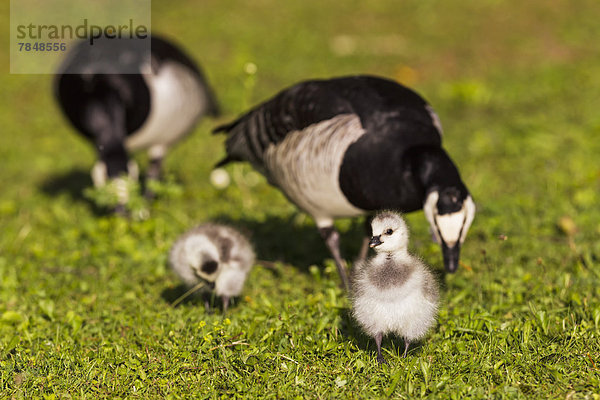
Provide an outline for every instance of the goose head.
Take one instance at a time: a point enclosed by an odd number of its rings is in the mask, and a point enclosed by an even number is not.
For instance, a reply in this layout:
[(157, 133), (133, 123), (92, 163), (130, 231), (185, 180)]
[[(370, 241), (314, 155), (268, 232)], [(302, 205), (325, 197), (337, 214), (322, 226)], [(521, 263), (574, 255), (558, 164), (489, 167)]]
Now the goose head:
[(460, 248), (464, 241), (475, 214), (475, 205), (471, 197), (466, 190), (461, 190), (456, 187), (447, 187), (447, 188), (431, 191), (427, 196), (423, 207), (425, 215), (430, 225), (430, 229), (435, 240), (441, 245), (443, 256), (445, 269), (449, 272), (455, 272), (458, 267), (459, 262)]
[(379, 252), (407, 252), (409, 234), (407, 226), (402, 217), (396, 213), (388, 212), (382, 212), (374, 217), (371, 223), (372, 231), (372, 236), (369, 243), (370, 247)]
[(214, 283), (219, 275), (220, 267), (219, 253), (217, 247), (206, 237), (200, 235), (196, 236), (193, 236), (187, 239), (185, 246), (187, 260), (195, 275), (199, 278), (209, 283)]

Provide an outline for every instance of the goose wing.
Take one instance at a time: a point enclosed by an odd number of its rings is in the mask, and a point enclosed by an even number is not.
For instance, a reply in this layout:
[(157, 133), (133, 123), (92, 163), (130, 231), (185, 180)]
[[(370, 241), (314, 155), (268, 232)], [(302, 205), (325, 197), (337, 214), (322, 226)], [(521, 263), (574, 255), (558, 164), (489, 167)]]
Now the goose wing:
[(353, 114), (358, 116), (367, 134), (376, 135), (414, 123), (424, 128), (417, 131), (433, 132), (436, 137), (432, 140), (439, 142), (441, 131), (437, 117), (425, 101), (413, 91), (395, 82), (385, 79), (368, 76), (355, 76), (324, 80), (316, 80), (303, 82), (285, 90), (228, 124), (217, 127), (212, 133), (227, 133), (226, 150), (228, 155), (216, 166), (221, 166), (233, 161), (249, 161), (255, 165), (262, 166), (264, 152), (271, 145), (276, 145), (292, 132), (300, 131), (309, 126), (335, 117), (342, 114)]
[(223, 165), (232, 161), (248, 161), (256, 165), (262, 165), (262, 155), (270, 145), (276, 145), (292, 132), (299, 131), (313, 124), (330, 119), (340, 114), (353, 113), (351, 104), (329, 88), (325, 81), (311, 81), (298, 84), (281, 92), (271, 99), (257, 106), (231, 123), (217, 127), (212, 133), (228, 133), (226, 144), (227, 157), (217, 165)]

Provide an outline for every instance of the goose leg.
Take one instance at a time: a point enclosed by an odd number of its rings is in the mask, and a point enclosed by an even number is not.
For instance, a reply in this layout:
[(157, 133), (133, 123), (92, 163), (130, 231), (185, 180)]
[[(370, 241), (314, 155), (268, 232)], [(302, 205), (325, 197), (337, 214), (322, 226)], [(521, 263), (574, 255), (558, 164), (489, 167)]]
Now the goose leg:
[(156, 194), (148, 188), (148, 182), (153, 181), (160, 181), (162, 177), (162, 165), (164, 157), (166, 153), (166, 148), (162, 145), (155, 145), (149, 149), (148, 153), (150, 160), (146, 174), (146, 188), (144, 194), (145, 197), (150, 200), (155, 198)]
[(149, 163), (148, 169), (146, 175), (146, 187), (144, 193), (145, 199), (151, 200), (155, 198), (156, 194), (148, 186), (149, 181), (159, 181), (161, 177), (162, 165), (163, 158), (152, 158)]
[(368, 252), (370, 239), (368, 237), (364, 237), (361, 246), (358, 256), (357, 261), (362, 261), (366, 259)]
[(403, 355), (403, 357), (406, 357), (407, 356), (407, 352), (409, 348), (410, 344), (410, 341), (408, 339), (404, 338), (405, 344), (405, 349)]
[(370, 237), (372, 236), (371, 233), (371, 224), (373, 217), (371, 216), (367, 216), (369, 217), (366, 217), (364, 222), (365, 232), (365, 236), (363, 239), (357, 260), (360, 261), (365, 260), (368, 254)]
[(148, 168), (147, 175), (147, 179), (152, 180), (160, 180), (161, 176), (162, 164), (163, 159), (161, 158), (153, 158), (152, 160), (151, 158)]
[[(126, 181), (122, 179), (122, 175), (127, 174), (128, 156), (122, 144), (116, 140), (111, 142), (107, 141), (106, 144), (97, 143), (98, 150), (100, 158), (100, 162), (105, 166), (105, 175), (104, 180), (105, 183), (112, 182), (116, 190), (116, 194), (118, 198), (118, 204), (114, 207), (113, 212), (118, 215), (123, 216), (127, 216), (127, 210), (126, 205), (129, 195), (127, 191)], [(94, 170), (92, 174), (94, 181), (95, 179), (94, 174)]]
[(336, 264), (342, 283), (346, 291), (350, 291), (350, 285), (346, 269), (344, 260), (342, 259), (339, 247), (340, 237), (339, 233), (334, 227), (330, 226), (331, 227), (319, 228), (319, 231), (326, 244), (332, 255)]
[(387, 364), (387, 362), (383, 356), (381, 352), (381, 346), (383, 335), (381, 332), (375, 335), (375, 340), (377, 348), (377, 360), (379, 364)]
[(224, 315), (227, 311), (229, 306), (230, 298), (227, 296), (222, 296), (223, 312)]
[(114, 214), (115, 214), (121, 217), (126, 217), (128, 216), (128, 212), (126, 206), (123, 204), (117, 204), (114, 208), (113, 210)]
[(214, 300), (213, 293), (209, 293), (207, 292), (202, 294), (203, 297), (205, 310), (206, 314), (213, 314), (214, 312), (212, 308), (214, 304)]

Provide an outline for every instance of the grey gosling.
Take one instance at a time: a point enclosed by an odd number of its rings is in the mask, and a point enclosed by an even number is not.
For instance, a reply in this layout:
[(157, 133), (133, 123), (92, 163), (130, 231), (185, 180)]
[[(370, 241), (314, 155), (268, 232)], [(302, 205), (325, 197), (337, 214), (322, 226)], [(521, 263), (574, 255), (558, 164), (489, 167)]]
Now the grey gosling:
[[(215, 224), (204, 224), (190, 230), (179, 237), (170, 250), (169, 259), (170, 265), (173, 270), (190, 289), (205, 280), (214, 289), (214, 293), (222, 298), (223, 310), (226, 311), (231, 297), (238, 296), (241, 292), (245, 281), (255, 261), (255, 254), (249, 241), (240, 233), (231, 227)], [(208, 309), (208, 301), (204, 302)]]
[(438, 284), (426, 265), (418, 258), (408, 253), (409, 230), (401, 216), (391, 212), (382, 212), (374, 217), (371, 223), (373, 233), (369, 245), (376, 250), (376, 255), (369, 259), (358, 262), (354, 269), (352, 278), (353, 290), (352, 300), (354, 317), (367, 334), (374, 338), (377, 346), (377, 359), (380, 364), (386, 362), (381, 352), (382, 337), (390, 332), (404, 338), (405, 344), (404, 356), (406, 356), (410, 343), (423, 337), (435, 322), (438, 306)]

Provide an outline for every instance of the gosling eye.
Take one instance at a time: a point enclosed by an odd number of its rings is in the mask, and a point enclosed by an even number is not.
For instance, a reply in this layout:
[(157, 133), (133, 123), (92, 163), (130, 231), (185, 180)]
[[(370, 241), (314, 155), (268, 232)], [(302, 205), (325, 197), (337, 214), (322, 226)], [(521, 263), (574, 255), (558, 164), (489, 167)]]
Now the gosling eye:
[(393, 232), (393, 230), (391, 229), (387, 229), (384, 233), (387, 235), (391, 235)]

